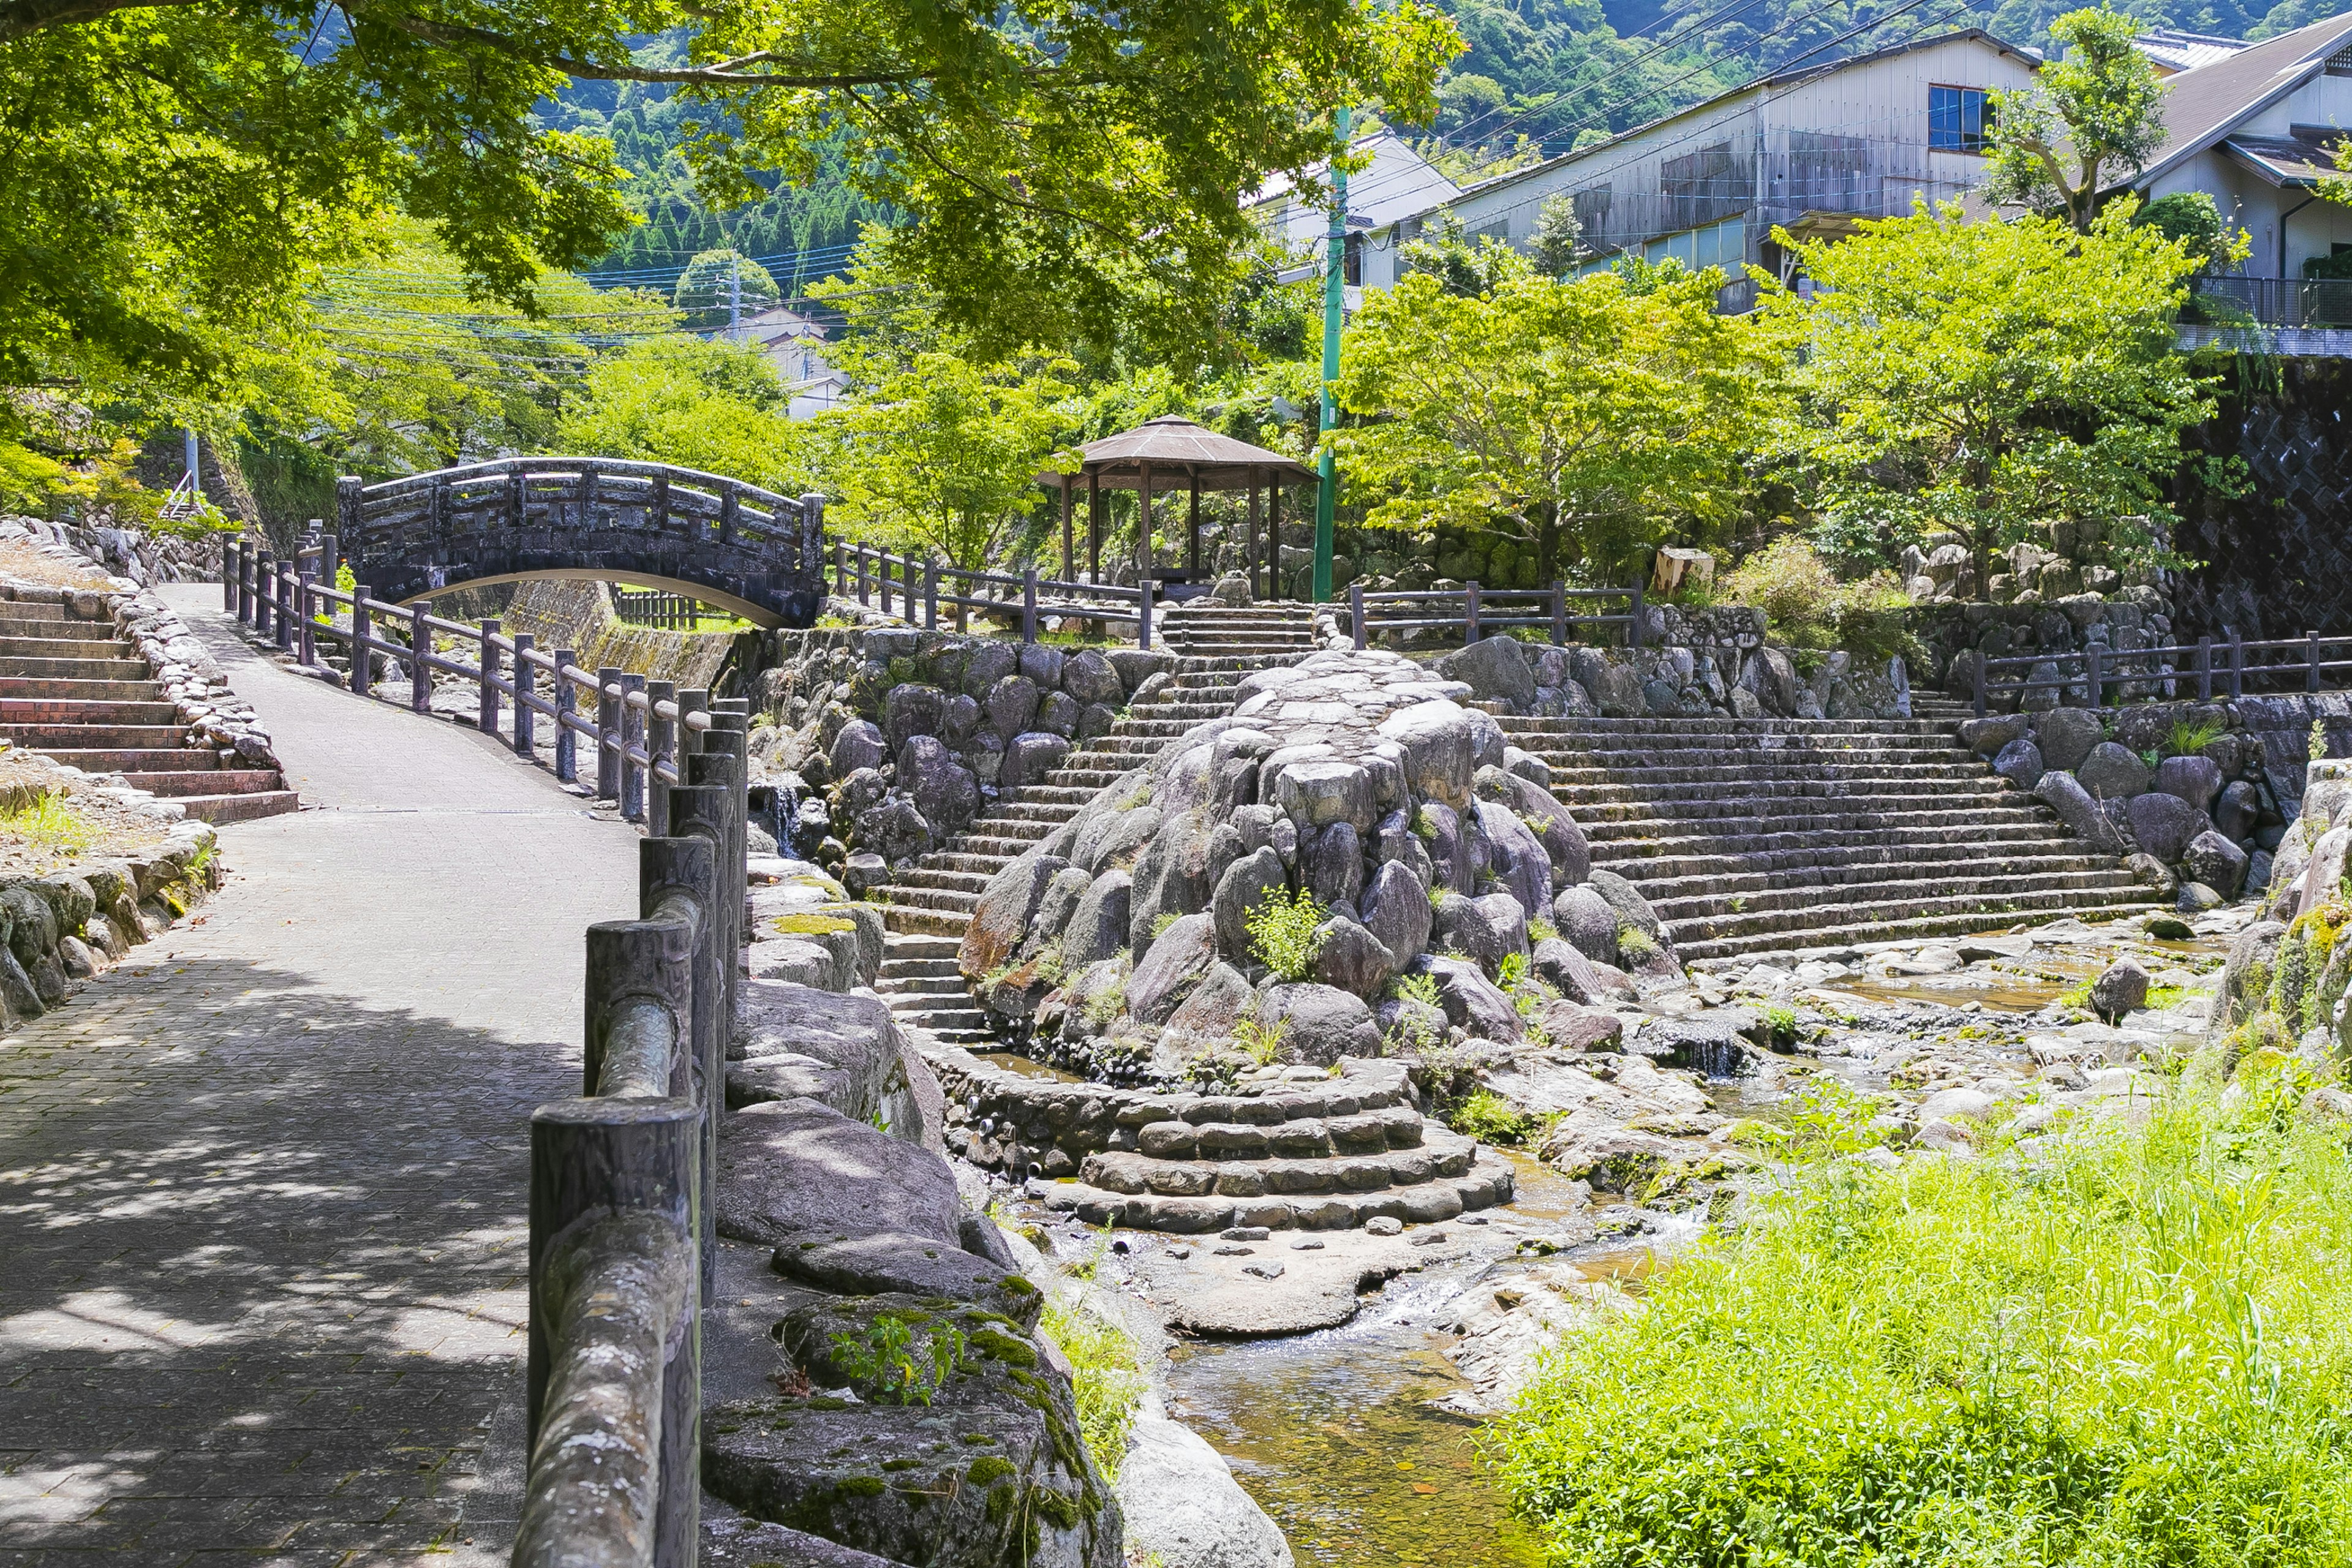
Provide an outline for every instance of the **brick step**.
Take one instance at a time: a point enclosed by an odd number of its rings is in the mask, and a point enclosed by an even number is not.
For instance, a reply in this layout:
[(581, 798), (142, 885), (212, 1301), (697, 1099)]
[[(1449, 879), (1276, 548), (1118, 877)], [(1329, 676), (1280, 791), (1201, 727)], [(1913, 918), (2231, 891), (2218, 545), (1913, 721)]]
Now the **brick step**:
[[(144, 659), (63, 657), (34, 657), (0, 655), (0, 679), (35, 680), (48, 689), (57, 689), (57, 683), (99, 682), (152, 685), (149, 668)], [(60, 695), (79, 694), (68, 691), (58, 691)]]
[[(177, 734), (178, 708), (169, 700), (142, 700), (31, 694), (0, 696), (0, 724), (72, 727), (95, 726), (172, 727)], [(153, 682), (139, 683), (152, 689)]]
[(1733, 937), (1675, 939), (1677, 948), (1686, 961), (1744, 957), (1964, 934), (2002, 929), (2020, 922), (2021, 914), (2053, 920), (2070, 913), (2093, 918), (2107, 918), (2157, 902), (2146, 889), (2138, 889), (2105, 896), (2078, 895), (2062, 901), (2035, 900), (2032, 910), (1988, 909), (1878, 919), (1857, 923), (1822, 926), (1793, 932), (1760, 932)]
[(174, 797), (190, 816), (216, 825), (248, 820), (297, 811), (300, 807), (298, 793), (285, 788), (238, 794)]
[(133, 774), (217, 771), (222, 767), (217, 751), (181, 747), (119, 749), (52, 748), (45, 746), (38, 749), (59, 763), (91, 773), (121, 773)]
[(120, 647), (123, 636), (110, 621), (79, 621), (63, 618), (43, 619), (29, 618), (21, 612), (33, 607), (9, 602), (0, 605), (10, 613), (0, 614), (0, 647), (24, 640), (51, 640), (70, 645), (101, 644)]
[(267, 793), (281, 788), (282, 781), (275, 770), (218, 769), (215, 771), (194, 770), (125, 773), (126, 782), (163, 798)]
[(18, 723), (0, 720), (0, 737), (21, 748), (47, 751), (56, 747), (77, 747), (89, 749), (173, 749), (184, 744), (188, 731), (184, 726), (170, 723), (141, 724), (98, 723), (78, 724), (66, 722)]

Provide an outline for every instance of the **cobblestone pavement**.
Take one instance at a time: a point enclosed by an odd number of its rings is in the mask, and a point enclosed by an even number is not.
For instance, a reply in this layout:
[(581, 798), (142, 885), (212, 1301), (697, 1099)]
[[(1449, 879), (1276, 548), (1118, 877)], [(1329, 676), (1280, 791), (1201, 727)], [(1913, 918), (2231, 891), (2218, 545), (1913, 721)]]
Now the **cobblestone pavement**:
[(172, 595), (269, 725), (304, 811), (222, 829), (228, 884), (195, 919), (149, 944), (62, 1009), (0, 1040), (0, 1565), (74, 1563), (109, 1554), (149, 1563), (501, 1563), (510, 1546), (520, 1469), (528, 1111), (537, 1102), (575, 1092), (583, 926), (634, 912), (635, 834), (602, 820), (480, 735), (340, 692), (254, 657), (220, 623), (217, 587), (192, 584)]

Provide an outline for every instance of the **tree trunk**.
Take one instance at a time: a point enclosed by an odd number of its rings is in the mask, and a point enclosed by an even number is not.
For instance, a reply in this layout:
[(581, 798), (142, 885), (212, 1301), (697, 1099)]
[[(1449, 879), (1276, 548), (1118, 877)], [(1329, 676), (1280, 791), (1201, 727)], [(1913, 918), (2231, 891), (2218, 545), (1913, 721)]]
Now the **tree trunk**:
[(1543, 504), (1538, 527), (1538, 582), (1549, 584), (1557, 577), (1559, 536), (1559, 508), (1557, 500)]

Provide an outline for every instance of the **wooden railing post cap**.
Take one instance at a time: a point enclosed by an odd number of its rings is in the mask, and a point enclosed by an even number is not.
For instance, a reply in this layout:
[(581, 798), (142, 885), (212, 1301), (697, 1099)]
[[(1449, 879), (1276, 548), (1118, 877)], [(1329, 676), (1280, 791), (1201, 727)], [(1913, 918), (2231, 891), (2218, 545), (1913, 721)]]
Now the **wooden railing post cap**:
[(677, 1097), (656, 1098), (602, 1096), (568, 1098), (541, 1104), (530, 1112), (533, 1127), (555, 1130), (587, 1127), (660, 1126), (699, 1121), (702, 1110), (690, 1100)]

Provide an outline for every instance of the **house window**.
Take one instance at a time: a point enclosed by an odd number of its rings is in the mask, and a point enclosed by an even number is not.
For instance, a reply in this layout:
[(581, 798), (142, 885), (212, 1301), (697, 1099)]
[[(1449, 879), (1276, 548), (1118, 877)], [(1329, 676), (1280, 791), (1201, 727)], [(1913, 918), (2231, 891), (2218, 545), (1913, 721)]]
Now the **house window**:
[(1979, 153), (1986, 150), (1990, 111), (1986, 89), (1931, 85), (1929, 91), (1929, 149)]

